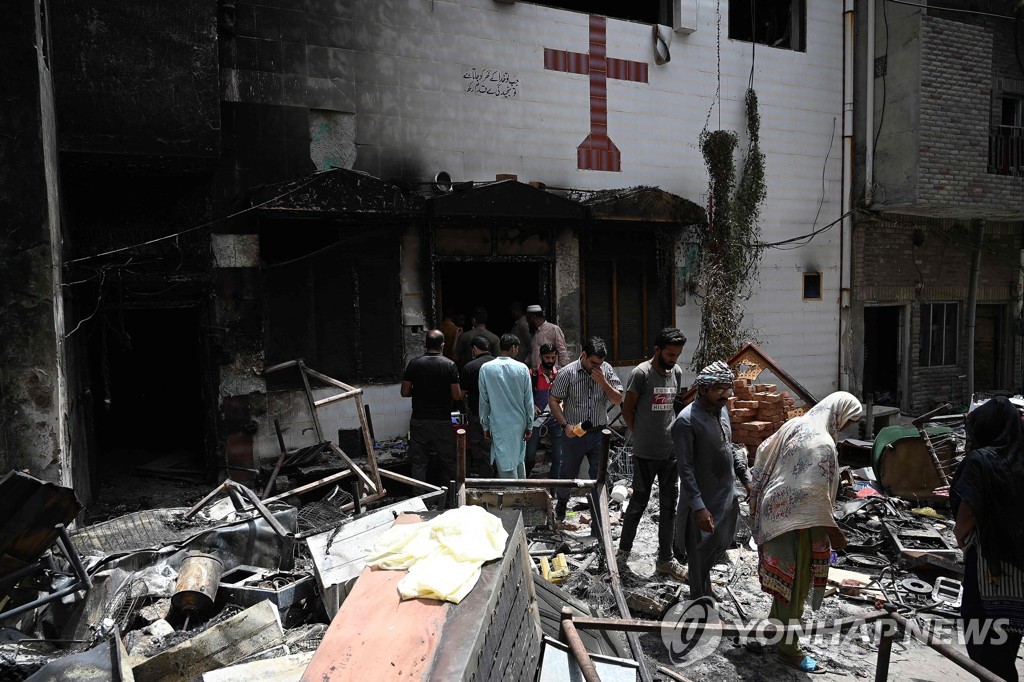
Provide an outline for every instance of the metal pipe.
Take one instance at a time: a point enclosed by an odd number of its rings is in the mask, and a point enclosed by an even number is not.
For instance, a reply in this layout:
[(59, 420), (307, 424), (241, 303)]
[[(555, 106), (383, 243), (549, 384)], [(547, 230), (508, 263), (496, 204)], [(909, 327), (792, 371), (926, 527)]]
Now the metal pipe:
[(892, 622), (888, 621), (884, 621), (882, 625), (881, 635), (876, 662), (876, 667), (875, 682), (886, 682), (888, 677), (892, 646), (895, 635), (895, 628)]
[(875, 85), (874, 81), (875, 41), (875, 0), (867, 0), (867, 18), (865, 72), (865, 193), (865, 206), (871, 207), (873, 196), (873, 173), (875, 132), (874, 127), (874, 103)]
[(84, 589), (89, 589), (85, 583), (80, 581), (73, 584), (60, 590), (30, 602), (0, 613), (0, 618), (5, 620), (34, 609), (52, 601), (60, 599), (68, 595)]
[(353, 512), (356, 516), (362, 513), (360, 482), (358, 478), (354, 478), (349, 482), (350, 493), (353, 499)]
[(445, 488), (428, 483), (382, 468), (378, 470), (381, 477), (388, 478), (405, 484), (430, 490), (436, 492), (442, 492)]
[[(827, 624), (815, 623), (808, 626), (800, 625), (790, 625), (784, 626), (767, 621), (751, 621), (741, 626), (724, 623), (701, 625), (704, 631), (727, 637), (761, 638), (768, 640), (788, 633), (810, 636), (833, 634), (837, 631), (844, 632), (852, 628), (888, 617), (890, 612), (882, 610), (867, 612), (863, 617), (839, 619)], [(576, 629), (593, 629), (634, 633), (655, 633), (667, 629), (692, 627), (692, 623), (674, 623), (659, 621), (586, 617), (578, 617), (573, 618)]]
[(844, 370), (844, 358), (853, 358), (850, 306), (852, 233), (853, 224), (851, 211), (853, 204), (853, 189), (852, 184), (854, 152), (853, 136), (854, 110), (855, 20), (854, 0), (845, 0), (844, 11), (844, 68), (843, 89), (842, 152), (840, 248), (839, 347), (837, 355), (837, 378), (839, 387), (843, 390), (850, 390), (850, 372)]
[(514, 479), (468, 478), (465, 485), (469, 488), (521, 488), (534, 487), (553, 488), (564, 487), (590, 489), (596, 486), (596, 480), (582, 479)]
[(63, 523), (56, 526), (58, 533), (57, 545), (66, 558), (71, 564), (76, 574), (84, 584), (85, 589), (90, 589), (92, 586), (92, 580), (74, 547), (66, 528)]
[[(597, 509), (593, 511), (593, 516), (602, 519), (600, 526), (601, 532), (601, 544), (609, 573), (609, 582), (619, 613), (625, 618), (631, 617), (627, 601), (621, 589), (617, 564), (615, 559), (609, 524), (608, 488), (602, 483), (596, 488)], [(652, 678), (645, 661), (645, 657), (638, 636), (635, 632), (627, 632), (626, 638), (634, 658), (639, 665), (638, 673), (642, 682), (651, 682)], [(608, 455), (606, 450), (603, 454)]]
[(573, 610), (569, 607), (562, 607), (560, 625), (561, 638), (569, 647), (575, 659), (586, 682), (600, 682), (600, 677), (594, 663), (584, 645), (573, 623)]
[(463, 427), (456, 431), (456, 470), (455, 493), (455, 506), (460, 507), (466, 505), (466, 431)]
[(608, 460), (610, 448), (611, 431), (606, 428), (601, 430), (601, 441), (599, 467), (596, 480), (598, 485), (604, 485), (606, 481), (608, 464)]
[(894, 620), (916, 639), (938, 652), (984, 682), (1004, 682), (1003, 678), (996, 675), (949, 645), (941, 642), (933, 641), (931, 637), (923, 638), (918, 635), (918, 628), (911, 626), (907, 618), (898, 613), (894, 612), (890, 614)]

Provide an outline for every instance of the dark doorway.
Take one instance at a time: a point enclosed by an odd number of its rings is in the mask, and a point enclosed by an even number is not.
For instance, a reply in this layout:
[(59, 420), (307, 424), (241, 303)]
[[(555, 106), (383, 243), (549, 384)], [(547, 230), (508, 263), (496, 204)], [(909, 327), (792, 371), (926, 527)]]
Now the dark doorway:
[(1000, 375), (1002, 360), (1004, 305), (978, 305), (976, 311), (974, 362), (975, 391), (980, 392), (1003, 389)]
[[(455, 312), (465, 314), (467, 321), (476, 307), (481, 306), (488, 311), (487, 328), (499, 336), (511, 330), (515, 320), (510, 312), (510, 303), (517, 300), (525, 306), (536, 304), (549, 308), (544, 292), (548, 291), (548, 262), (441, 262), (436, 264), (437, 280), (438, 320), (444, 312)], [(555, 316), (548, 310), (548, 317), (553, 320)]]
[(198, 460), (203, 457), (204, 401), (201, 379), (202, 364), (199, 311), (197, 307), (138, 309), (127, 308), (109, 312), (99, 321), (90, 341), (92, 389), (95, 400), (96, 441), (99, 449), (99, 460), (94, 467), (102, 470), (114, 467), (121, 469), (148, 463), (170, 454), (191, 454)]
[(875, 404), (899, 407), (900, 403), (900, 324), (901, 306), (878, 306), (864, 308), (864, 377), (863, 388), (865, 398), (873, 396)]

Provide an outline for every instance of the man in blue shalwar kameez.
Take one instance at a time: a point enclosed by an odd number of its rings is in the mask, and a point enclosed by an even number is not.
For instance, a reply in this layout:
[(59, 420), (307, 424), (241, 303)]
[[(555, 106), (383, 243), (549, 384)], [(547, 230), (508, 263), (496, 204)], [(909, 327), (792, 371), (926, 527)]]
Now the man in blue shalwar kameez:
[(526, 443), (532, 434), (532, 424), (534, 416), (532, 384), (529, 371), (525, 365), (515, 359), (520, 342), (515, 334), (506, 334), (500, 338), (500, 356), (480, 367), (479, 376), (479, 418), (486, 435), (491, 441), (491, 460), (500, 478), (526, 479), (525, 462)]

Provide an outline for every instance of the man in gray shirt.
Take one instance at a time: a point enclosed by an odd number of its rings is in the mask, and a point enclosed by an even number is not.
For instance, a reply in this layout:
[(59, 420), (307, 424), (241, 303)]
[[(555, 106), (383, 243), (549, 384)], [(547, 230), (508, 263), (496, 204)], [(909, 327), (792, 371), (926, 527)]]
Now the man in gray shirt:
[(686, 338), (678, 328), (665, 328), (655, 337), (653, 357), (634, 368), (627, 381), (622, 406), (622, 416), (633, 437), (633, 463), (632, 495), (624, 515), (619, 547), (619, 560), (623, 565), (628, 559), (640, 521), (648, 505), (654, 480), (658, 480), (660, 504), (658, 544), (656, 571), (681, 581), (686, 579), (684, 568), (673, 557), (674, 526), (678, 496), (677, 464), (670, 430), (674, 419), (673, 402), (683, 386), (683, 371), (676, 363), (683, 350)]
[(724, 362), (719, 361), (702, 369), (695, 382), (698, 394), (696, 399), (679, 413), (670, 430), (678, 463), (681, 491), (677, 516), (677, 532), (682, 534), (688, 557), (690, 600), (706, 596), (715, 598), (710, 579), (710, 570), (734, 540), (739, 512), (739, 501), (736, 496), (734, 478), (738, 477), (750, 494), (751, 477), (745, 457), (738, 455), (732, 447), (731, 423), (725, 406), (733, 388), (734, 374)]

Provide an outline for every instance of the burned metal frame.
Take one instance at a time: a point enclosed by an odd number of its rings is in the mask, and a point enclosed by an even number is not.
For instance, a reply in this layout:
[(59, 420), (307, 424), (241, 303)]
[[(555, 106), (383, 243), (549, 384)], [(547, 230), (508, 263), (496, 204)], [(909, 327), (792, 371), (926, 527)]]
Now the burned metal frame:
[[(71, 566), (73, 574), (76, 580), (71, 584), (37, 599), (0, 613), (0, 619), (8, 619), (26, 612), (53, 601), (82, 590), (89, 590), (92, 586), (92, 581), (83, 564), (68, 534), (64, 524), (57, 524), (55, 528), (57, 535), (54, 543)], [(4, 588), (14, 585), (23, 578), (37, 573), (52, 567), (52, 558), (44, 557), (20, 569), (0, 578), (0, 587)]]
[[(372, 479), (368, 476), (339, 448), (331, 444), (332, 450), (341, 457), (352, 470), (376, 496), (383, 497), (385, 493), (376, 461), (373, 439), (370, 435), (369, 427), (362, 399), (363, 389), (352, 386), (316, 371), (306, 366), (303, 359), (299, 358), (264, 368), (263, 375), (294, 367), (298, 369), (304, 386), (304, 391), (314, 426), (314, 430), (319, 443), (324, 441), (323, 429), (317, 413), (317, 408), (330, 403), (346, 399), (354, 399), (367, 456), (367, 461)], [(330, 386), (341, 389), (342, 393), (315, 400), (312, 393), (310, 377)]]
[[(292, 532), (283, 527), (266, 505), (294, 495), (302, 494), (354, 475), (351, 470), (345, 470), (274, 497), (261, 500), (255, 492), (245, 486), (230, 479), (225, 481), (183, 514), (183, 519), (189, 519), (221, 493), (228, 495), (237, 511), (242, 512), (254, 510), (267, 521), (277, 535), (283, 538), (298, 540), (322, 532), (322, 528), (299, 532)], [(382, 499), (386, 493), (382, 492), (362, 497), (355, 497), (353, 501), (337, 508), (341, 511), (359, 508), (363, 505)]]

